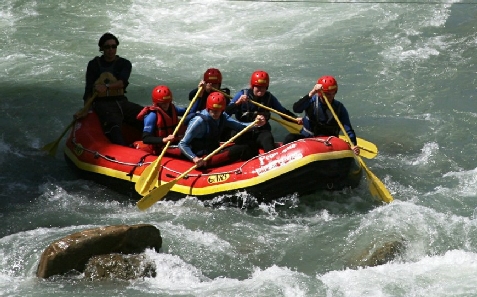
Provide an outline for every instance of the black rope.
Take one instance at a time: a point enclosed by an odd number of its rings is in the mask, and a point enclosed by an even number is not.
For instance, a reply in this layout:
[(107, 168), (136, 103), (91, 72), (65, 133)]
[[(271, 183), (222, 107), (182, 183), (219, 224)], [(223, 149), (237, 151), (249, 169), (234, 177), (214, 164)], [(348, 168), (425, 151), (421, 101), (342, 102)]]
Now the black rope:
[(145, 154), (147, 155), (143, 155), (140, 159), (138, 163), (134, 166), (133, 167), (127, 175), (126, 173), (126, 176), (131, 177), (132, 177), (137, 167), (142, 166), (143, 166), (143, 164), (147, 156), (154, 155), (152, 154)]

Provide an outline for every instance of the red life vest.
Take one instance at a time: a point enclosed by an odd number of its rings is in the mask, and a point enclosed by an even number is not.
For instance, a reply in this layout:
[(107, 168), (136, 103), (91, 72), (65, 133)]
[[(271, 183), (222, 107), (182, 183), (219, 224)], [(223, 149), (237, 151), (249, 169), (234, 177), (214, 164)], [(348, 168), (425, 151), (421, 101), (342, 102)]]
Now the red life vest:
[[(151, 112), (156, 112), (157, 121), (154, 136), (161, 137), (167, 137), (173, 133), (179, 121), (176, 110), (175, 106), (171, 103), (170, 108), (172, 108), (172, 117), (167, 114), (164, 110), (159, 107), (153, 106), (148, 106), (143, 108), (136, 118), (139, 120), (143, 121), (147, 114)], [(144, 144), (143, 141), (137, 141), (132, 145), (137, 149), (143, 150), (151, 154), (157, 155), (162, 151), (163, 145), (156, 145)], [(183, 135), (186, 129), (182, 126), (176, 135)], [(174, 150), (168, 149), (168, 155), (170, 150), (173, 156), (177, 154)], [(180, 155), (180, 150), (178, 154)]]
[(143, 121), (145, 116), (151, 112), (156, 112), (157, 120), (155, 132), (155, 136), (162, 137), (167, 137), (168, 135), (172, 135), (179, 121), (178, 118), (175, 106), (171, 102), (170, 108), (172, 108), (172, 117), (167, 114), (164, 110), (159, 107), (153, 106), (148, 106), (143, 108), (141, 112), (137, 115), (137, 119)]

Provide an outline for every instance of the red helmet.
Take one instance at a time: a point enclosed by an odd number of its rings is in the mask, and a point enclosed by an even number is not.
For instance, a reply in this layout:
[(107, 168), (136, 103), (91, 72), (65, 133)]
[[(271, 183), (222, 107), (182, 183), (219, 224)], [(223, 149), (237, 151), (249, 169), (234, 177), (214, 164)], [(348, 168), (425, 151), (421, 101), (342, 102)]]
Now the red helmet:
[(203, 78), (206, 83), (221, 84), (222, 80), (222, 75), (219, 69), (214, 68), (210, 68), (205, 71), (204, 76)]
[(152, 92), (152, 100), (154, 104), (163, 103), (167, 103), (171, 102), (173, 97), (172, 93), (168, 87), (163, 85), (159, 85), (154, 88)]
[(336, 91), (336, 93), (338, 89), (338, 85), (336, 79), (332, 76), (321, 76), (317, 81), (318, 84), (321, 84), (324, 92)]
[(208, 96), (206, 104), (206, 109), (217, 110), (224, 111), (226, 106), (226, 99), (224, 95), (220, 92), (213, 92)]
[(269, 84), (269, 76), (267, 72), (260, 70), (254, 71), (251, 77), (250, 82), (251, 87), (258, 86), (265, 86), (268, 90)]

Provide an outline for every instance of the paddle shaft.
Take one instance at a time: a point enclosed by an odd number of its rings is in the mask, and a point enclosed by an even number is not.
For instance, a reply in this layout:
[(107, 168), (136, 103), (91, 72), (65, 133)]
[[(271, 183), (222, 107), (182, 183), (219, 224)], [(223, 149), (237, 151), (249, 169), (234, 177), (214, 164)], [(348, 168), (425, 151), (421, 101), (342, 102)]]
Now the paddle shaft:
[[(137, 203), (138, 209), (144, 210), (148, 208), (158, 201), (162, 199), (176, 183), (187, 175), (193, 170), (197, 168), (196, 164), (190, 168), (186, 171), (173, 180), (168, 183), (157, 188), (153, 190), (147, 195), (140, 199)], [(212, 157), (236, 139), (245, 133), (259, 122), (256, 120), (250, 124), (241, 131), (232, 137), (208, 155), (202, 159), (206, 161)]]
[(255, 105), (268, 110), (277, 114), (294, 122), (297, 122), (297, 119), (292, 117), (288, 115), (278, 111), (274, 109), (259, 103), (249, 99), (250, 102)]

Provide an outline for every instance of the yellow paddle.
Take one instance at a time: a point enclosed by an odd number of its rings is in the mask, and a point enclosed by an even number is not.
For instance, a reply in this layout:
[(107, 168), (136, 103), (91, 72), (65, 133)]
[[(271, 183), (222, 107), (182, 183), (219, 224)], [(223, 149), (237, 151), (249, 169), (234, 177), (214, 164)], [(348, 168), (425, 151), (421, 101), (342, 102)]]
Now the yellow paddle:
[[(393, 201), (393, 198), (390, 193), (384, 185), (367, 167), (363, 160), (358, 155), (354, 155), (355, 158), (359, 163), (365, 171), (367, 176), (368, 184), (369, 189), (373, 197), (380, 199), (382, 201), (389, 203)], [(352, 143), (347, 133), (332, 107), (325, 94), (322, 91), (322, 95), (329, 109), (332, 113), (341, 130), (349, 144), (351, 145)]]
[[(358, 146), (360, 149), (360, 156), (364, 157), (368, 159), (372, 159), (376, 157), (378, 152), (376, 145), (372, 143), (361, 138), (357, 137)], [(271, 119), (279, 123), (283, 126), (291, 133), (297, 133), (297, 134), (301, 131), (302, 125), (283, 120), (283, 119), (271, 116)], [(344, 140), (346, 140), (346, 137), (344, 135), (340, 135), (339, 137)]]
[[(75, 118), (64, 130), (60, 136), (54, 141), (49, 143), (44, 146), (43, 146), (41, 150), (45, 151), (49, 151), (48, 152), (49, 155), (53, 156), (56, 154), (59, 143), (63, 137), (74, 124), (76, 120)], [(89, 110), (90, 106), (91, 106), (93, 101), (97, 95), (96, 91), (86, 102), (81, 110), (76, 114), (82, 114)]]
[[(150, 192), (154, 188), (158, 182), (159, 167), (161, 160), (170, 144), (169, 140), (164, 147), (161, 153), (156, 160), (145, 169), (138, 180), (135, 185), (135, 189), (139, 194), (143, 196)], [(195, 102), (201, 92), (202, 88), (201, 86), (197, 92), (195, 96), (191, 101), (189, 105), (184, 114), (177, 125), (172, 135), (174, 136), (176, 135), (189, 112), (189, 111)]]
[[(148, 208), (158, 201), (162, 199), (179, 180), (183, 178), (198, 166), (196, 164), (189, 169), (170, 182), (159, 186), (158, 188), (154, 189), (148, 194), (140, 199), (137, 203), (137, 205), (140, 210), (144, 210)], [(204, 158), (202, 160), (206, 161), (216, 154), (225, 147), (253, 127), (258, 121), (256, 120), (250, 124), (245, 128), (220, 146)]]

